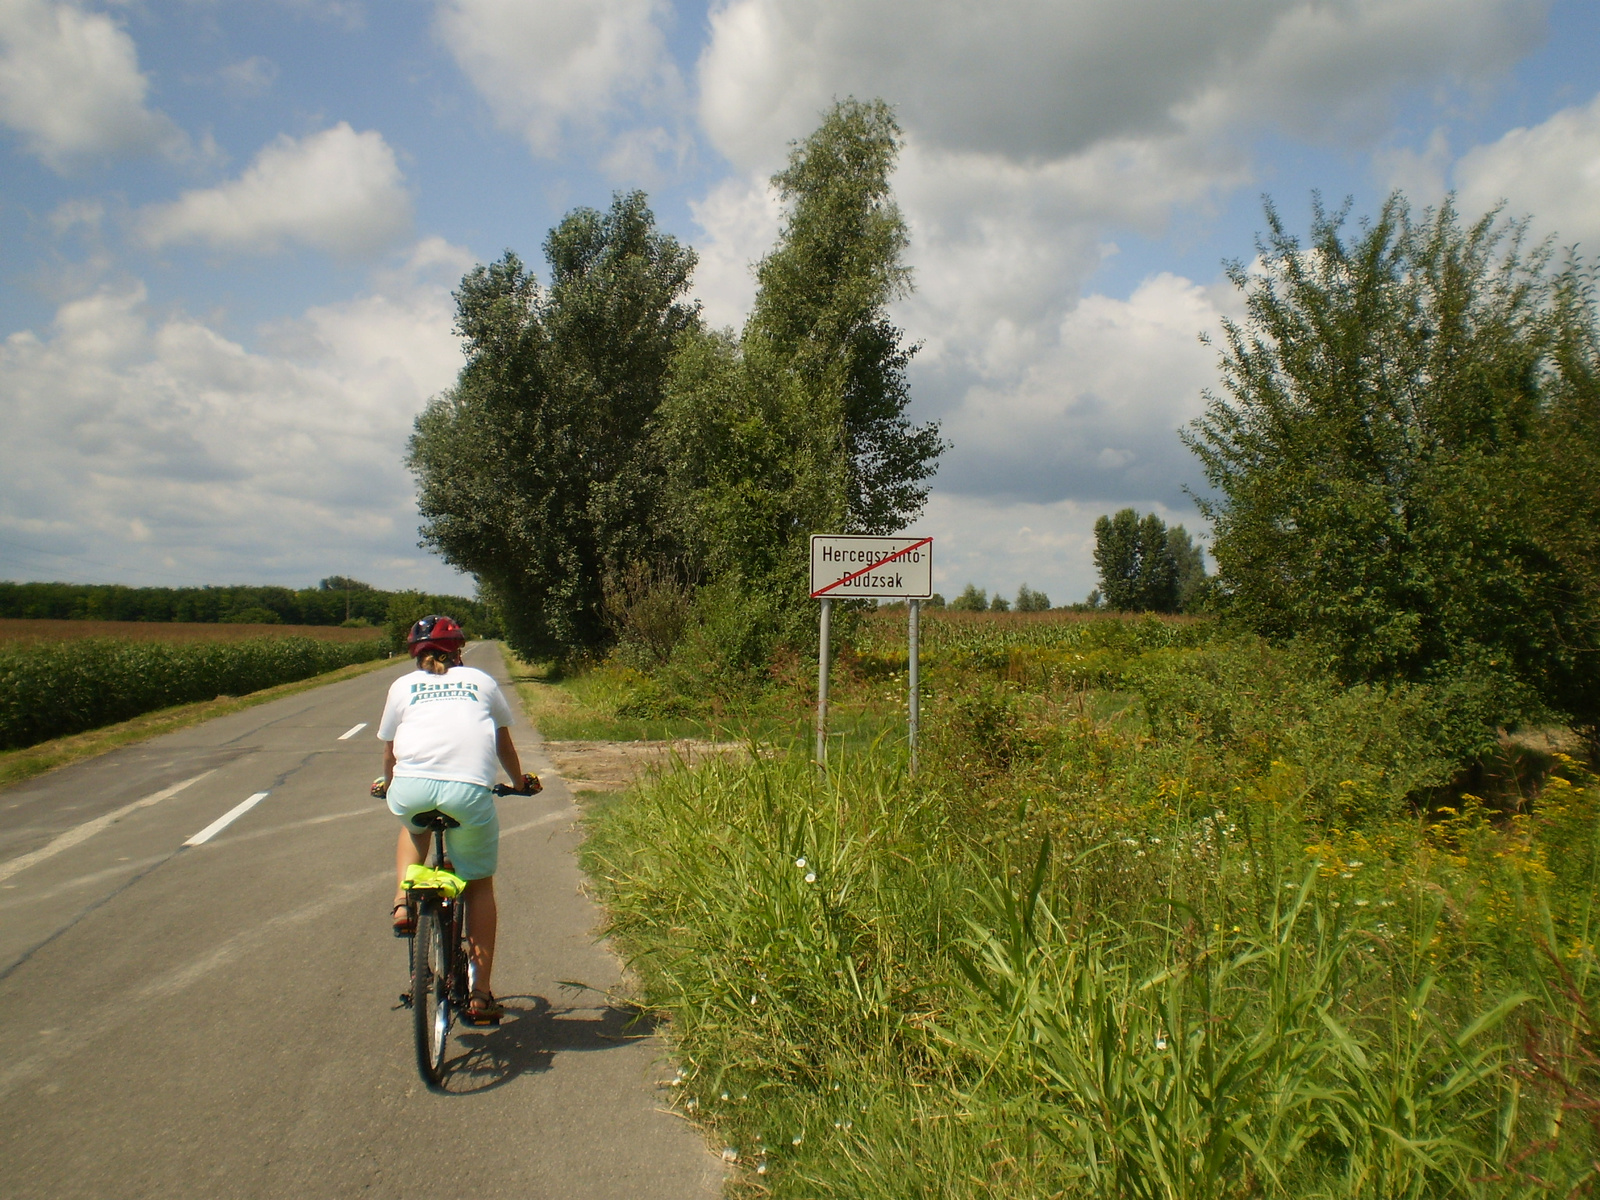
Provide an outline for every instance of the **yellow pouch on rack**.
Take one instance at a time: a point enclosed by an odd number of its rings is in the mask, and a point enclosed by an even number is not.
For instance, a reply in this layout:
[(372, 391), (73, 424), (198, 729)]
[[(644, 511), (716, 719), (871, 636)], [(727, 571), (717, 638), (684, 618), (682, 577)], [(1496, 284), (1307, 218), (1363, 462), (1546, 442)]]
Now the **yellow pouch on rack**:
[(452, 898), (460, 895), (466, 889), (467, 881), (450, 872), (415, 863), (407, 868), (402, 886), (406, 889), (435, 889)]

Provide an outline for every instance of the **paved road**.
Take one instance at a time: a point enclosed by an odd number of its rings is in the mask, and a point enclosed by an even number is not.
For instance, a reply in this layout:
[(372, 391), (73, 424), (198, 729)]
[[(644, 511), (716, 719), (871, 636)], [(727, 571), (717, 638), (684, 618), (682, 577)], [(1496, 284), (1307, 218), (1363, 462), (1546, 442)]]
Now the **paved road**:
[[(503, 798), (497, 988), (509, 1011), (498, 1030), (468, 1031), (452, 1064), (451, 1095), (426, 1092), (415, 1073), (408, 1012), (395, 1006), (405, 982), (405, 945), (388, 934), (395, 822), (365, 788), (382, 767), (373, 729), (396, 665), (102, 756), (0, 794), (0, 1193), (9, 1198), (448, 1197), (667, 1200), (717, 1196), (722, 1172), (696, 1133), (660, 1107), (661, 1047), (605, 1003), (619, 965), (592, 937), (598, 914), (580, 892), (572, 801), (524, 722), (513, 730), (525, 761), (548, 781), (540, 798)], [(184, 843), (260, 792), (267, 794), (201, 845)], [(497, 649), (475, 645), (467, 660), (504, 678)]]

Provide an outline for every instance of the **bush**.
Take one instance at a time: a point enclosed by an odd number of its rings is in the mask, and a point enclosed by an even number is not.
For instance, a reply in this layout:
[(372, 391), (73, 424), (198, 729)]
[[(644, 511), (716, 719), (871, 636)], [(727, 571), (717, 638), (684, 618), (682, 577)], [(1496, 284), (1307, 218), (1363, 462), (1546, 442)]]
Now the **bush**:
[(0, 650), (0, 749), (12, 749), (123, 720), (166, 707), (229, 695), (242, 695), (380, 657), (384, 649), (378, 639), (342, 643), (294, 637), (183, 644), (86, 639)]

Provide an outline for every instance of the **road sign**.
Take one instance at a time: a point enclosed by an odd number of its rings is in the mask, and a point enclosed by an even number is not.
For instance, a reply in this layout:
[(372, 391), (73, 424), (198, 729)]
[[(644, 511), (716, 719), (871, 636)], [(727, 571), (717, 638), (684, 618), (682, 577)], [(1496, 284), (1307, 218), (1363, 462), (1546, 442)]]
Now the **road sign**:
[(810, 588), (811, 598), (929, 598), (932, 594), (932, 538), (855, 536), (851, 535), (811, 535)]

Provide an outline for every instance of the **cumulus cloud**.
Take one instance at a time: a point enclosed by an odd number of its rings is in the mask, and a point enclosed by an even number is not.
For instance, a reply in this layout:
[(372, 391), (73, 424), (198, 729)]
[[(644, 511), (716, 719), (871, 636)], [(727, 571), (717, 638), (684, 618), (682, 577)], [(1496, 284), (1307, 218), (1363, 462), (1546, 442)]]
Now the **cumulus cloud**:
[(702, 304), (706, 322), (715, 327), (728, 326), (740, 328), (757, 292), (753, 265), (772, 248), (780, 227), (782, 208), (776, 193), (770, 188), (764, 175), (750, 176), (730, 176), (717, 183), (704, 198), (690, 203), (691, 212), (703, 235), (693, 241), (699, 260), (694, 279), (695, 294)]
[(1554, 234), (1563, 247), (1576, 243), (1591, 257), (1600, 246), (1600, 98), (1600, 94), (1587, 104), (1561, 110), (1537, 126), (1513, 129), (1496, 141), (1469, 151), (1454, 167), (1460, 209), (1469, 220), (1505, 200), (1511, 217), (1531, 216), (1536, 234)]
[(106, 14), (89, 12), (73, 3), (49, 3), (44, 0), (0, 0), (0, 121), (20, 136), (27, 150), (61, 173), (85, 161), (155, 152), (182, 154), (186, 139), (168, 118), (148, 106), (149, 79), (139, 68), (137, 50), (131, 37)]
[(701, 120), (719, 149), (737, 163), (767, 163), (788, 139), (802, 135), (835, 95), (883, 96), (898, 105), (908, 127), (936, 146), (1027, 161), (1070, 157), (1103, 140), (1164, 135), (1226, 123), (1279, 124), (1299, 133), (1370, 135), (1372, 114), (1385, 111), (1397, 89), (1447, 78), (1470, 79), (1508, 66), (1538, 38), (1548, 0), (1235, 0), (1227, 4), (1174, 4), (1167, 0), (1014, 0), (1004, 5), (946, 0), (851, 5), (825, 0), (725, 0), (710, 13), (712, 36), (699, 64)]
[[(769, 245), (777, 224), (761, 181), (838, 96), (882, 97), (894, 104), (907, 137), (894, 187), (911, 232), (917, 292), (896, 307), (896, 318), (923, 346), (911, 376), (918, 416), (939, 418), (953, 444), (938, 475), (929, 517), (958, 525), (980, 510), (984, 529), (1040, 530), (1062, 522), (1060, 553), (1080, 556), (1072, 590), (1087, 592), (1087, 541), (1095, 515), (1125, 504), (1194, 517), (1180, 484), (1200, 480), (1175, 430), (1198, 412), (1201, 390), (1215, 379), (1215, 355), (1196, 341), (1233, 299), (1171, 275), (1152, 277), (1126, 299), (1084, 293), (1123, 230), (1160, 238), (1176, 213), (1203, 218), (1257, 173), (1248, 148), (1264, 132), (1350, 147), (1377, 141), (1399, 99), (1415, 87), (1478, 86), (1516, 61), (1541, 37), (1548, 0), (1239, 0), (1226, 4), (1175, 4), (1168, 0), (1011, 0), (1002, 6), (959, 0), (846, 4), (831, 0), (716, 0), (709, 13), (710, 37), (697, 65), (699, 119), (708, 139), (735, 168), (693, 211), (708, 235), (700, 285), (710, 313), (748, 304), (754, 286), (734, 266), (741, 248), (751, 258)], [(1413, 180), (1438, 179), (1448, 147), (1387, 166)], [(1053, 578), (1041, 572), (1023, 576), (1036, 587)]]
[(956, 446), (938, 477), (941, 491), (1037, 503), (1052, 503), (1067, 499), (1185, 505), (1181, 484), (1198, 480), (1193, 460), (1178, 440), (1176, 430), (1201, 411), (1201, 390), (1215, 381), (1215, 351), (1199, 343), (1199, 335), (1217, 328), (1220, 314), (1209, 291), (1190, 281), (1164, 272), (1144, 282), (1127, 301), (1091, 294), (1064, 315), (1050, 338), (1013, 362), (941, 364), (928, 369), (922, 381), (951, 396), (943, 428)]
[(145, 243), (153, 247), (196, 242), (218, 249), (268, 252), (292, 242), (348, 257), (374, 254), (403, 236), (411, 226), (411, 204), (393, 151), (378, 131), (356, 132), (344, 121), (329, 129), (298, 140), (284, 135), (263, 149), (239, 178), (217, 187), (186, 192), (176, 202), (148, 207), (140, 216), (139, 229)]
[(423, 244), (370, 294), (346, 303), (316, 307), (268, 333), (265, 349), (249, 350), (196, 318), (156, 313), (140, 285), (104, 290), (61, 306), (46, 333), (19, 332), (0, 343), (0, 418), (8, 425), (13, 455), (0, 505), (0, 559), (13, 559), (19, 545), (43, 555), (10, 568), (12, 574), (97, 562), (133, 578), (254, 579), (310, 582), (331, 572), (348, 573), (395, 585), (459, 586), (452, 573), (415, 547), (417, 522), (411, 481), (401, 462), (412, 418), (429, 397), (452, 383), (462, 360), (452, 333), (449, 288), (470, 256), (437, 240)]
[[(438, 28), (458, 64), (504, 127), (516, 131), (537, 155), (554, 155), (573, 134), (595, 134), (628, 102), (641, 102), (671, 112), (682, 86), (666, 52), (660, 24), (668, 11), (664, 0), (438, 0)], [(618, 169), (636, 169), (641, 151), (670, 157), (681, 148), (681, 137), (666, 128), (652, 123), (633, 133), (624, 153), (612, 163)]]

